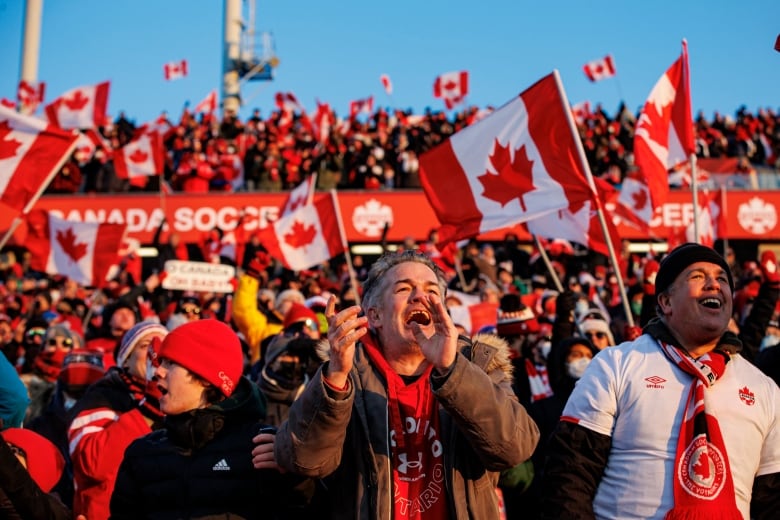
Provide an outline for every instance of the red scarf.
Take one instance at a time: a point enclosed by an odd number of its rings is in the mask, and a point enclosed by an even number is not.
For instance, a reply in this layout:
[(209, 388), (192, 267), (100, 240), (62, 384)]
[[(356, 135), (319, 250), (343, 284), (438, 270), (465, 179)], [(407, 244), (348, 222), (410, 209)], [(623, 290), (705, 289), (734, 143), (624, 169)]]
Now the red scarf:
[(525, 366), (528, 377), (531, 394), (531, 402), (535, 402), (553, 395), (553, 392), (550, 386), (547, 368), (543, 365), (537, 365), (527, 358), (525, 360)]
[(373, 365), (386, 380), (388, 395), (389, 436), (393, 474), (394, 519), (439, 519), (448, 517), (448, 509), (444, 478), (443, 454), (438, 416), (438, 406), (430, 385), (431, 365), (409, 386), (389, 365), (371, 337), (365, 336), (363, 342), (368, 357)]
[(673, 484), (674, 506), (665, 516), (666, 520), (723, 519), (743, 518), (736, 504), (735, 491), (727, 454), (717, 419), (706, 411), (704, 399), (705, 391), (716, 383), (723, 375), (730, 357), (727, 352), (717, 349), (694, 360), (678, 347), (659, 341), (665, 355), (682, 370), (693, 377), (677, 446)]

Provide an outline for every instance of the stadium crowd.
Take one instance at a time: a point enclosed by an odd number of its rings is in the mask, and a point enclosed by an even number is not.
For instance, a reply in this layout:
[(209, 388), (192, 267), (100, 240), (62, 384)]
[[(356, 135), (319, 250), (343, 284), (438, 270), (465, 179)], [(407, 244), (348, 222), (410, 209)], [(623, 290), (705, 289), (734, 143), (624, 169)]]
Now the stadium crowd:
[[(318, 173), (317, 189), (419, 189), (419, 156), (460, 129), (484, 117), (490, 110), (470, 107), (448, 115), (444, 112), (428, 110), (420, 116), (409, 111), (380, 109), (369, 116), (340, 119), (331, 111), (316, 120), (305, 114), (278, 109), (264, 117), (259, 108), (245, 121), (230, 113), (220, 120), (211, 114), (194, 114), (185, 109), (178, 122), (172, 122), (165, 112), (153, 123), (145, 125), (161, 132), (165, 149), (165, 169), (161, 177), (152, 177), (142, 186), (132, 185), (125, 179), (116, 178), (111, 153), (130, 141), (138, 130), (138, 125), (122, 113), (111, 123), (99, 129), (103, 139), (96, 151), (77, 150), (50, 185), (46, 193), (113, 193), (138, 190), (157, 191), (162, 177), (173, 191), (198, 192), (242, 190), (268, 192), (288, 190), (313, 173)], [(742, 107), (732, 116), (716, 113), (711, 120), (700, 112), (695, 119), (698, 158), (739, 158), (736, 173), (749, 173), (759, 166), (775, 172), (780, 166), (780, 115), (769, 109), (761, 109), (755, 114)], [(632, 152), (636, 115), (622, 104), (612, 117), (599, 105), (593, 111), (577, 115), (577, 124), (592, 172), (618, 187), (633, 167)]]

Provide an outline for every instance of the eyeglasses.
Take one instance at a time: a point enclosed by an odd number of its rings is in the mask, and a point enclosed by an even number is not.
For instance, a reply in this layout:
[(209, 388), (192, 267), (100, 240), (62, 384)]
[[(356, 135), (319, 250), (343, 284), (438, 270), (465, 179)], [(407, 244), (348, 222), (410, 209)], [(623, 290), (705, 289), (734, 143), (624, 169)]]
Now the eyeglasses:
[(35, 329), (31, 329), (26, 332), (26, 336), (29, 338), (33, 338), (37, 336), (43, 337), (46, 333), (46, 329), (40, 328), (33, 328)]
[(607, 338), (607, 334), (604, 332), (599, 331), (597, 332), (589, 332), (591, 331), (583, 333), (585, 334), (583, 335), (589, 339), (593, 339), (594, 337), (598, 339), (603, 339)]
[(57, 346), (61, 343), (57, 340), (59, 339), (63, 340), (61, 342), (62, 346), (69, 348), (73, 348), (73, 341), (71, 338), (61, 337), (53, 337), (48, 340), (48, 346)]
[(200, 307), (194, 306), (183, 306), (182, 308), (182, 312), (186, 314), (193, 314), (198, 315), (202, 312), (201, 311)]

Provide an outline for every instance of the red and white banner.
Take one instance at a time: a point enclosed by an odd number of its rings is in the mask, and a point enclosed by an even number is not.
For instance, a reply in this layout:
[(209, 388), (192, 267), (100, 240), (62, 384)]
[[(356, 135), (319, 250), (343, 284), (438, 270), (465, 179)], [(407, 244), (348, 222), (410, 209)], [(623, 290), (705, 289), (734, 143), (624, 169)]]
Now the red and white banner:
[(313, 204), (302, 206), (292, 213), (279, 219), (269, 227), (259, 233), (261, 242), (272, 257), (280, 261), (288, 269), (299, 271), (322, 263), (344, 252), (332, 195), (321, 195)]
[(83, 285), (100, 287), (104, 285), (108, 271), (111, 265), (118, 263), (119, 251), (126, 229), (126, 225), (68, 221), (41, 210), (34, 210), (27, 216), (28, 236), (25, 244), (32, 254), (31, 269), (54, 275), (62, 275)]
[(164, 65), (164, 80), (169, 81), (183, 78), (188, 75), (188, 64), (186, 59), (183, 59), (179, 61), (169, 62)]
[(358, 114), (363, 113), (369, 115), (371, 115), (373, 111), (373, 96), (363, 99), (350, 101), (349, 111), (349, 115), (350, 119), (355, 118)]
[(295, 95), (291, 92), (278, 92), (275, 96), (275, 103), (280, 110), (290, 113), (296, 113), (294, 112), (305, 114), (305, 109), (297, 99)]
[(435, 98), (443, 100), (447, 109), (451, 109), (455, 106), (464, 101), (469, 91), (469, 73), (466, 71), (458, 71), (445, 73), (437, 77), (434, 83), (433, 94)]
[(682, 54), (659, 80), (653, 88), (643, 108), (637, 123), (634, 140), (634, 154), (637, 171), (630, 173), (624, 180), (618, 202), (619, 209), (624, 217), (631, 220), (641, 227), (647, 226), (656, 208), (663, 204), (669, 193), (668, 169), (687, 160), (690, 155), (695, 153), (695, 144), (691, 105), (687, 44), (684, 40)]
[(217, 110), (217, 90), (212, 90), (203, 100), (196, 105), (194, 109), (194, 113), (205, 113), (210, 114)]
[(142, 187), (147, 184), (148, 177), (163, 174), (165, 153), (161, 136), (155, 131), (140, 134), (120, 149), (114, 152), (114, 167), (118, 178), (129, 179), (131, 185)]
[(568, 209), (575, 213), (594, 196), (579, 162), (575, 143), (556, 83), (555, 75), (551, 73), (514, 99), (479, 122), (463, 129), (420, 157), (420, 179), (427, 198), (442, 224), (440, 236), (441, 243), (473, 237), (485, 232), (522, 223), (559, 210)]
[(43, 103), (45, 90), (45, 82), (40, 82), (34, 85), (24, 80), (20, 80), (17, 91), (17, 99), (20, 110), (21, 113), (29, 115), (35, 113), (39, 105)]
[(102, 126), (106, 123), (106, 114), (110, 86), (110, 82), (104, 82), (94, 85), (77, 87), (68, 91), (56, 99), (50, 104), (45, 107), (46, 115), (51, 123), (62, 128), (71, 129), (84, 129)]
[(589, 101), (584, 101), (571, 106), (571, 108), (573, 117), (578, 124), (583, 124), (591, 114), (591, 109)]
[[(448, 306), (448, 309), (455, 324), (463, 327), (469, 334), (473, 335), (480, 331), (483, 327), (496, 326), (499, 304), (494, 302), (486, 302), (470, 303), (464, 302), (464, 305), (456, 305)], [(448, 297), (453, 296), (453, 291), (448, 291)], [(455, 297), (460, 297), (461, 293)]]
[(585, 74), (591, 82), (595, 82), (615, 76), (616, 71), (613, 59), (611, 55), (608, 55), (603, 58), (591, 61), (585, 64), (583, 67)]
[(388, 96), (392, 95), (393, 91), (393, 86), (390, 78), (389, 75), (385, 74), (381, 74), (380, 77), (380, 81), (385, 91), (388, 95)]
[(20, 114), (6, 107), (0, 107), (0, 201), (18, 211), (25, 212), (30, 209), (71, 154), (75, 148), (78, 136), (75, 132), (62, 130), (51, 125), (40, 119)]
[(299, 207), (311, 204), (315, 191), (317, 173), (313, 173), (292, 190), (290, 192), (285, 202), (281, 207), (280, 216), (283, 217), (295, 212)]
[(317, 110), (311, 118), (313, 130), (317, 142), (323, 144), (327, 142), (330, 136), (332, 128), (336, 121), (333, 113), (328, 103), (321, 103), (316, 100)]

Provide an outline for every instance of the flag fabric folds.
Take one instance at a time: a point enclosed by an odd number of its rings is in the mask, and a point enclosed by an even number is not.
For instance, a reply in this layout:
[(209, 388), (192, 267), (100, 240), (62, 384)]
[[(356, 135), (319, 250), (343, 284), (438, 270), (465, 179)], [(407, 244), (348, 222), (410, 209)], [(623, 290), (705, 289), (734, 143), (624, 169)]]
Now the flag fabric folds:
[(123, 241), (126, 229), (126, 224), (109, 224), (93, 222), (78, 222), (65, 220), (43, 210), (34, 210), (27, 216), (28, 234), (25, 244), (32, 254), (31, 268), (49, 274), (63, 275), (83, 285), (99, 287), (103, 286), (110, 266), (118, 262), (119, 249)]
[(285, 203), (282, 205), (280, 213), (280, 218), (295, 212), (300, 207), (311, 203), (314, 193), (317, 173), (313, 173), (304, 179), (300, 184), (290, 191)]
[(296, 112), (305, 114), (305, 109), (297, 99), (295, 95), (291, 92), (278, 92), (275, 96), (275, 103), (279, 109), (285, 112), (295, 113)]
[(268, 252), (270, 256), (280, 261), (286, 268), (296, 271), (310, 268), (344, 252), (332, 195), (322, 195), (311, 204), (300, 206), (293, 212), (279, 219), (269, 226), (258, 231), (260, 240)]
[(76, 147), (78, 136), (75, 132), (62, 130), (39, 119), (23, 115), (5, 107), (0, 107), (0, 201), (18, 211), (24, 211), (32, 206)]
[(217, 90), (212, 90), (203, 100), (196, 105), (194, 109), (194, 113), (205, 113), (210, 114), (217, 110)]
[(380, 80), (382, 84), (384, 89), (388, 95), (392, 95), (393, 91), (393, 86), (390, 78), (389, 75), (385, 74), (381, 74), (380, 76)]
[(421, 181), (425, 193), (441, 224), (440, 233), (441, 243), (473, 237), (488, 231), (511, 226), (563, 209), (576, 213), (594, 196), (578, 157), (576, 145), (556, 82), (555, 74), (550, 74), (523, 92), (519, 96), (477, 123), (463, 129), (420, 157)]
[(354, 100), (350, 102), (349, 111), (349, 116), (351, 120), (361, 113), (369, 115), (373, 112), (373, 96), (364, 99)]
[(164, 168), (164, 148), (160, 134), (154, 130), (149, 132), (143, 132), (114, 153), (114, 167), (118, 178), (129, 179), (131, 185), (141, 187), (145, 186), (150, 176), (160, 175)]
[(169, 81), (183, 78), (188, 75), (188, 64), (186, 59), (183, 59), (179, 61), (169, 62), (164, 64), (164, 77), (166, 81)]
[(45, 107), (45, 112), (50, 122), (56, 126), (67, 129), (81, 129), (94, 128), (104, 125), (106, 118), (106, 111), (110, 86), (110, 82), (103, 82), (95, 85), (77, 87), (66, 92)]
[(615, 76), (616, 70), (613, 59), (611, 55), (608, 55), (603, 58), (591, 61), (585, 64), (583, 67), (585, 74), (591, 82), (595, 82)]
[(21, 112), (25, 114), (33, 114), (44, 100), (45, 86), (45, 82), (40, 82), (36, 84), (32, 84), (22, 79), (19, 83), (17, 91), (17, 99)]
[(687, 160), (690, 155), (695, 153), (695, 143), (690, 94), (687, 45), (684, 41), (682, 54), (662, 76), (653, 88), (641, 112), (637, 123), (634, 140), (634, 151), (636, 171), (629, 173), (624, 180), (618, 202), (618, 212), (630, 222), (643, 228), (648, 226), (655, 208), (659, 207), (667, 200), (669, 189), (668, 170)]
[(443, 100), (447, 109), (450, 109), (464, 101), (469, 91), (469, 73), (466, 71), (459, 71), (445, 73), (437, 77), (434, 83), (433, 92), (434, 97)]

